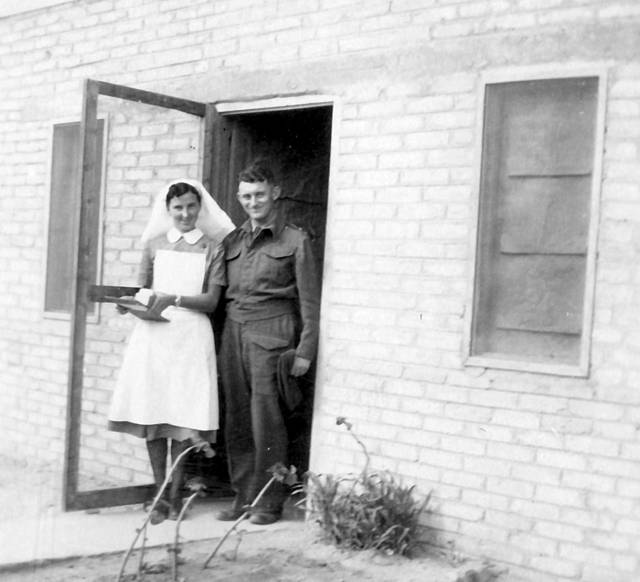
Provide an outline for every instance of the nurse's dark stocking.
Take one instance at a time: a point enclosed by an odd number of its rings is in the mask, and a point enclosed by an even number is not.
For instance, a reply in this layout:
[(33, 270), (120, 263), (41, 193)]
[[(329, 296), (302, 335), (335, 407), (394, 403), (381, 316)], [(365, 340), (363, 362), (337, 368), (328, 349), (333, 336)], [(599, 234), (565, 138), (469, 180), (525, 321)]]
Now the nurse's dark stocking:
[[(177, 519), (179, 513), (182, 507), (182, 489), (185, 473), (186, 455), (180, 461), (173, 471), (169, 497), (170, 503), (170, 511), (169, 515), (170, 519)], [(189, 440), (180, 441), (172, 440), (171, 445), (171, 453), (172, 463), (174, 464), (179, 455), (190, 446)]]
[(157, 489), (159, 489), (164, 481), (166, 476), (166, 465), (168, 446), (168, 441), (164, 438), (159, 438), (161, 439), (146, 440), (146, 444), (154, 479)]
[[(167, 439), (162, 438), (158, 439), (150, 440), (145, 440), (156, 487), (156, 494), (164, 482), (166, 475), (166, 463), (168, 447)], [(161, 499), (152, 513), (150, 520), (153, 525), (161, 522), (168, 516), (168, 508), (165, 500)]]

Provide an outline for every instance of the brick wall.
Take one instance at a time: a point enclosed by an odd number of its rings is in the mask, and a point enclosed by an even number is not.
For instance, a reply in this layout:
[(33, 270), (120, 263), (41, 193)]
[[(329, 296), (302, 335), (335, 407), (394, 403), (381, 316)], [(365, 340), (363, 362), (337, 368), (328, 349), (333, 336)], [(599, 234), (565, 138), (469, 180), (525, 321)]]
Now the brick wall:
[[(0, 19), (0, 93), (0, 234), (0, 404), (4, 453), (60, 461), (63, 453), (69, 324), (42, 316), (46, 234), (47, 178), (51, 122), (81, 116), (81, 80), (89, 77), (209, 102), (305, 93), (335, 94), (339, 102), (325, 265), (320, 372), (314, 431), (313, 462), (317, 471), (351, 471), (362, 467), (359, 448), (334, 419), (346, 415), (370, 449), (375, 466), (395, 471), (425, 492), (433, 489), (437, 542), (508, 564), (512, 577), (533, 581), (631, 582), (640, 576), (640, 436), (640, 332), (640, 272), (637, 267), (640, 242), (640, 64), (640, 8), (635, 1), (557, 0), (370, 0), (366, 2), (331, 0), (201, 2), (99, 0), (75, 2)], [(499, 68), (569, 67), (576, 65), (606, 66), (608, 75), (605, 139), (590, 377), (585, 379), (464, 367), (463, 348), (472, 267), (478, 115), (481, 73)], [(162, 183), (183, 173), (198, 174), (198, 127), (158, 114), (146, 119), (134, 108), (111, 105), (103, 273), (120, 281), (134, 272), (139, 248), (135, 241), (154, 192)], [(88, 329), (83, 466), (99, 480), (143, 480), (146, 472), (144, 453), (104, 430), (104, 411), (127, 329), (126, 321), (103, 312), (99, 322)]]

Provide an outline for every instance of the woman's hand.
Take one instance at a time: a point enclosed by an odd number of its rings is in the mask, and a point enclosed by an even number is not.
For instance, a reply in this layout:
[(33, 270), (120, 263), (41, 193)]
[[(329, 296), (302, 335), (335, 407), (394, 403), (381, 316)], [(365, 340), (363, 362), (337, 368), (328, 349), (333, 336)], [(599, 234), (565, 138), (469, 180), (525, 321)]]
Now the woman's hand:
[(159, 292), (154, 292), (149, 304), (150, 310), (159, 315), (168, 307), (174, 305), (176, 299), (176, 295)]
[(119, 314), (125, 314), (129, 312), (129, 309), (121, 305), (117, 304), (115, 305), (116, 309)]

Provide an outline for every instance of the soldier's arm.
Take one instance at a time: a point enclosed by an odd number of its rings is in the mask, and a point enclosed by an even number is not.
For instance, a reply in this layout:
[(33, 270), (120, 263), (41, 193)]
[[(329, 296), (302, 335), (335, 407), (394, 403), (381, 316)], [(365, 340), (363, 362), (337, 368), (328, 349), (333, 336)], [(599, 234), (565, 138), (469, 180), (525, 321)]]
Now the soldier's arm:
[[(317, 349), (319, 325), (320, 293), (320, 281), (316, 262), (308, 235), (302, 233), (301, 241), (296, 251), (295, 269), (296, 281), (298, 292), (300, 313), (302, 322), (302, 328), (299, 342), (296, 348), (296, 356), (310, 363), (315, 357)], [(305, 362), (299, 362), (299, 366), (303, 366)]]

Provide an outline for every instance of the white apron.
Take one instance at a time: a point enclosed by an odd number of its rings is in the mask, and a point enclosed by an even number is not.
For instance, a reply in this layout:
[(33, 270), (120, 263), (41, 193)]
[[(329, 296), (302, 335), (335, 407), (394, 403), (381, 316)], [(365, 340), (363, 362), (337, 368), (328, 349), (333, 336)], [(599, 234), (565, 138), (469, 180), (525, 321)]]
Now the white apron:
[[(216, 361), (213, 334), (209, 319), (206, 314), (176, 307), (169, 307), (162, 312), (169, 322), (137, 320), (127, 347), (112, 400), (108, 417), (110, 421), (122, 421), (145, 425), (170, 424), (174, 426), (204, 431), (219, 429)], [(205, 270), (206, 254), (159, 250), (154, 259), (152, 289), (170, 294), (191, 295), (202, 293)]]

